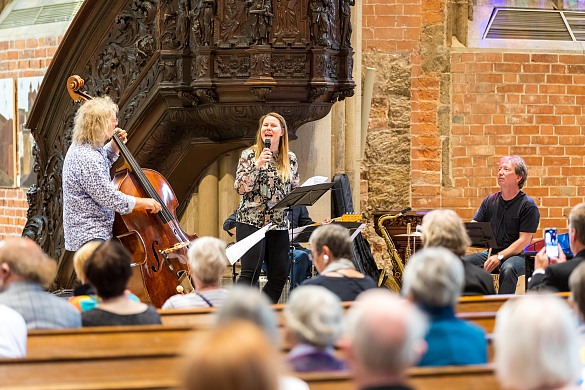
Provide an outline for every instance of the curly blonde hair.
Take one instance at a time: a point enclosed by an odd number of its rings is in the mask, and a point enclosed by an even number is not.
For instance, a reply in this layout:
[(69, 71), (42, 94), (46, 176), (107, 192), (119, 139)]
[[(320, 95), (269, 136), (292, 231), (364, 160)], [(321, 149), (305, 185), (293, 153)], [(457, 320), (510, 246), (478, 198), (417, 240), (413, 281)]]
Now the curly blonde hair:
[(75, 115), (72, 139), (73, 143), (82, 144), (88, 143), (95, 147), (101, 146), (108, 140), (108, 130), (110, 129), (112, 120), (116, 118), (118, 111), (118, 106), (107, 96), (93, 99), (86, 102), (78, 109)]

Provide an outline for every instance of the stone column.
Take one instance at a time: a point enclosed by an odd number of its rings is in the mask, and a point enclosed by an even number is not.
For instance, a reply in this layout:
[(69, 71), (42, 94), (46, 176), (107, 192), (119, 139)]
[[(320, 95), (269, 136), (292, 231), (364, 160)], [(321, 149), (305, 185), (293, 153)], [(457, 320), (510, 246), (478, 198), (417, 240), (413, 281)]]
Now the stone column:
[(218, 187), (219, 183), (218, 179), (219, 173), (219, 165), (218, 161), (214, 161), (207, 169), (199, 185), (199, 202), (198, 209), (199, 229), (198, 236), (212, 236), (216, 237), (218, 233), (218, 214), (219, 194)]

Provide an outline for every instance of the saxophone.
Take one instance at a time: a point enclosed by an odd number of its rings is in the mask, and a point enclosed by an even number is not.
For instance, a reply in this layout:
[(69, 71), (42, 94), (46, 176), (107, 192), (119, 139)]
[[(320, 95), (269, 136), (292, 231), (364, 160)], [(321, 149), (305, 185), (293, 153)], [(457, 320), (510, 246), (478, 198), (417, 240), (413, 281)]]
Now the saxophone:
[(400, 292), (401, 288), (402, 275), (404, 271), (404, 264), (394, 244), (392, 239), (384, 227), (384, 222), (390, 220), (395, 219), (403, 215), (412, 209), (409, 207), (394, 215), (387, 214), (379, 218), (378, 223), (378, 227), (386, 243), (393, 265), (392, 271), (389, 271), (387, 262), (381, 273), (378, 282), (379, 288), (383, 285), (394, 292)]

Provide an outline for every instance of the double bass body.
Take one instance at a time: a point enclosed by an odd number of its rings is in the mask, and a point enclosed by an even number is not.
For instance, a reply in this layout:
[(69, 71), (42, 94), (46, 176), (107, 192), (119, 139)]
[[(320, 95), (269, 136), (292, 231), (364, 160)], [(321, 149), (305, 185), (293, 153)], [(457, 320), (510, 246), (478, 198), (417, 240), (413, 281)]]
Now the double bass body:
[[(187, 243), (197, 237), (183, 232), (177, 221), (176, 214), (176, 209), (178, 205), (175, 194), (164, 177), (158, 172), (147, 169), (142, 169), (143, 174), (157, 193), (163, 206), (163, 210), (155, 215), (144, 210), (136, 210), (129, 214), (123, 215), (116, 214), (113, 230), (114, 237), (118, 238), (132, 254), (134, 259), (134, 272), (129, 287), (143, 302), (151, 302), (154, 306), (159, 307), (171, 296), (180, 292), (188, 292), (192, 288), (188, 279), (189, 270), (187, 259)], [(151, 197), (152, 195), (143, 189), (141, 182), (133, 172), (126, 169), (116, 173), (113, 182), (120, 191), (126, 194), (138, 197)], [(169, 213), (171, 218), (165, 218), (165, 207)]]

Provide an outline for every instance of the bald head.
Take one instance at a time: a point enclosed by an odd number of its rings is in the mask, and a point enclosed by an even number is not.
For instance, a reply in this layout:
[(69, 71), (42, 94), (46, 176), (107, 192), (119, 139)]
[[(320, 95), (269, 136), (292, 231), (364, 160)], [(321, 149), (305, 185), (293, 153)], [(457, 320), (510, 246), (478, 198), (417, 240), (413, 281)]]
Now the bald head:
[(31, 281), (47, 287), (53, 281), (56, 274), (56, 262), (45, 255), (37, 243), (27, 238), (17, 237), (19, 238), (10, 238), (0, 241), (0, 288), (14, 281)]
[(410, 302), (385, 290), (370, 290), (362, 293), (348, 314), (348, 323), (346, 337), (351, 347), (350, 358), (358, 369), (369, 376), (402, 376), (407, 368), (416, 364), (426, 349), (425, 337), (427, 329), (427, 321), (423, 314)]

